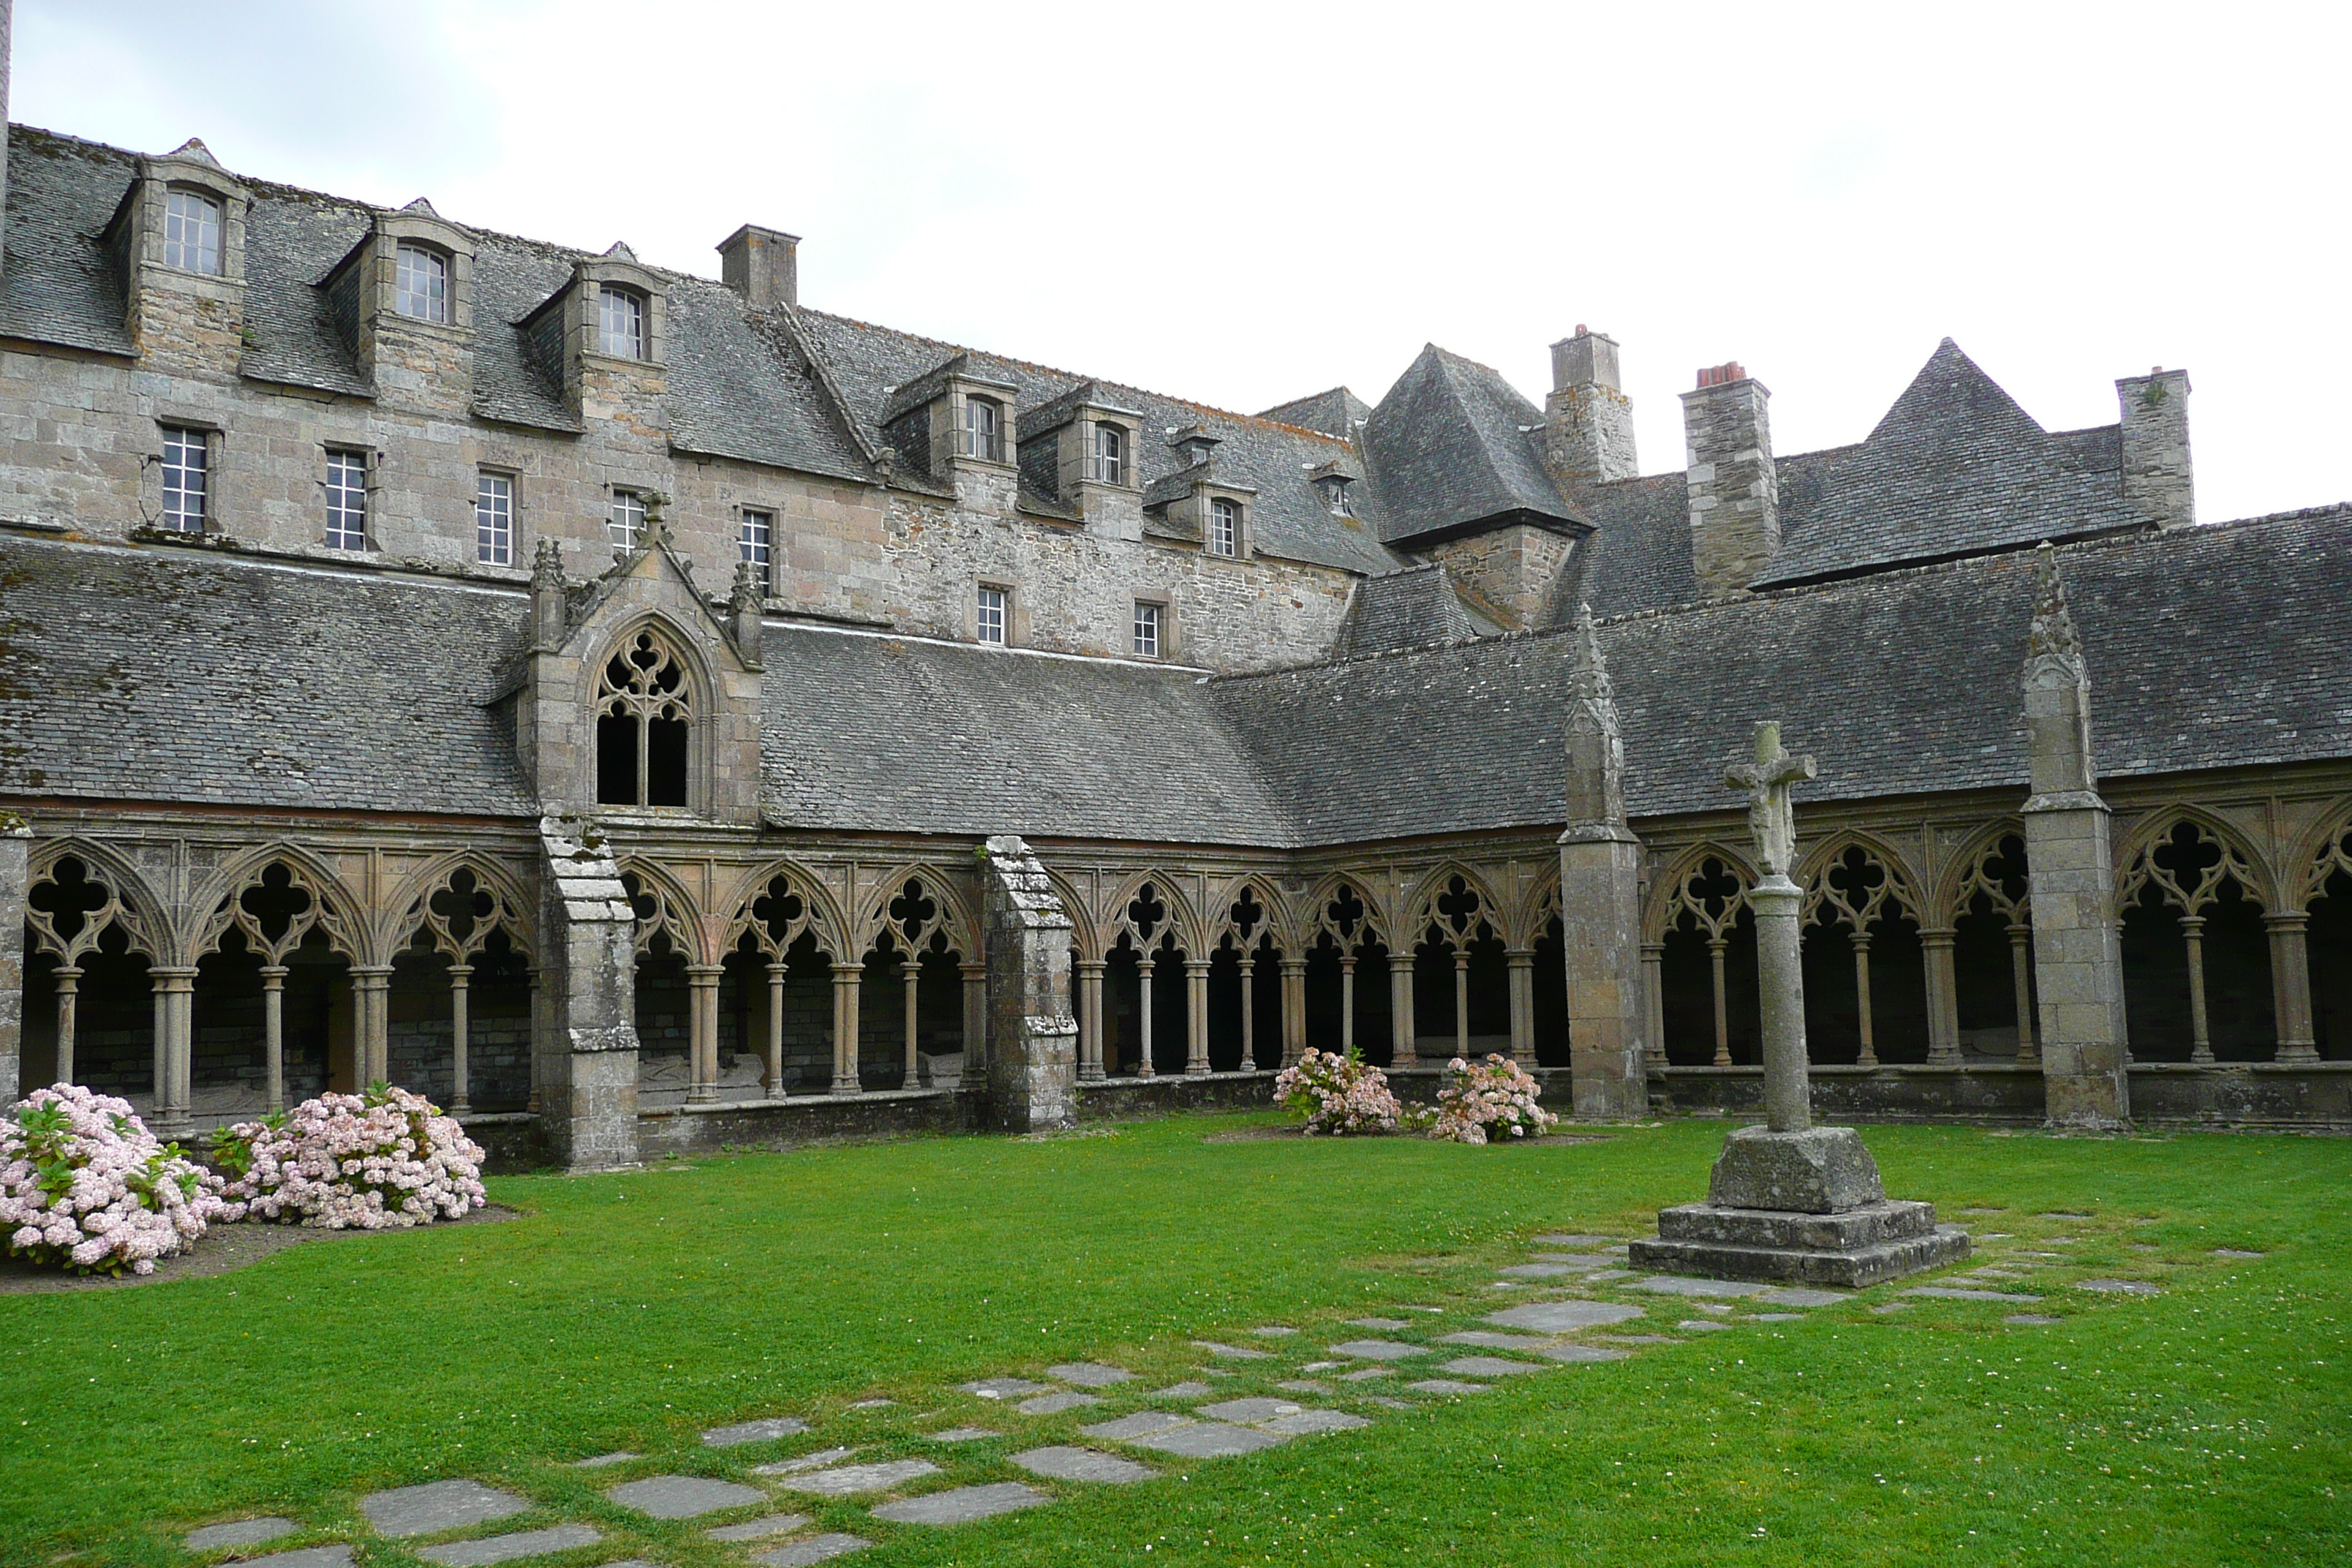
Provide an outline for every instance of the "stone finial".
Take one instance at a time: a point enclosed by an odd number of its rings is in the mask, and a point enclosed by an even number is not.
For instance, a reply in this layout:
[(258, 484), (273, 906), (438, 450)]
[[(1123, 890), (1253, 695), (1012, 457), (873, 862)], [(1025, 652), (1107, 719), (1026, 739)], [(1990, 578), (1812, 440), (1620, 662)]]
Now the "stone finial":
[(2096, 776), (2090, 731), (2090, 682), (2084, 653), (2068, 606), (2054, 547), (2045, 542), (2036, 552), (2036, 603), (2021, 678), (2026, 714), (2029, 771), (2033, 801), (2095, 792)]
[(729, 606), (731, 612), (740, 614), (747, 607), (757, 612), (764, 597), (764, 585), (758, 568), (751, 561), (739, 559), (732, 579)]
[(200, 138), (191, 137), (173, 152), (171, 156), (216, 167), (220, 167), (217, 160)]
[(567, 584), (559, 542), (544, 537), (537, 544), (530, 584), (534, 645), (550, 649), (561, 645), (568, 622)]
[(649, 546), (657, 542), (667, 543), (670, 529), (666, 519), (666, 508), (669, 498), (664, 492), (649, 490), (643, 492), (644, 520), (641, 545)]
[(1779, 721), (1762, 721), (1755, 725), (1755, 762), (1734, 764), (1726, 773), (1726, 786), (1750, 795), (1749, 822), (1764, 878), (1785, 880), (1794, 859), (1795, 837), (1790, 788), (1795, 782), (1818, 776), (1817, 763), (1811, 755), (1792, 756), (1783, 750)]
[(2069, 610), (2053, 544), (2044, 541), (2034, 552), (2037, 579), (2036, 606), (2029, 639), (2026, 676), (2030, 684), (2046, 661), (2054, 661), (2076, 679), (2087, 684), (2087, 672), (2080, 640)]
[(604, 254), (604, 258), (635, 263), (638, 259), (632, 248), (624, 240), (616, 240)]
[(553, 538), (542, 538), (537, 543), (531, 581), (534, 590), (551, 588), (561, 592), (566, 584), (561, 545)]
[(1619, 715), (1598, 639), (1597, 627), (1589, 605), (1580, 604), (1573, 639), (1570, 677), (1567, 798), (1568, 820), (1572, 825), (1605, 824), (1617, 828), (1624, 826), (1623, 753)]
[(426, 197), (421, 195), (401, 208), (401, 212), (436, 218), (440, 216)]

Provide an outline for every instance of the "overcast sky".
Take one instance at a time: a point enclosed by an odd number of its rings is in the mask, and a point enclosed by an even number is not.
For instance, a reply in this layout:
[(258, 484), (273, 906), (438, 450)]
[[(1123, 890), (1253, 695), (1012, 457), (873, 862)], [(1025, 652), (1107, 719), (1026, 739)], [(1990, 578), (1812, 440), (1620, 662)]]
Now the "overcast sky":
[(2340, 456), (2352, 390), (2343, 11), (2316, 5), (973, 5), (530, 4), (496, 0), (17, 1), (11, 112), (17, 121), (153, 153), (199, 134), (230, 170), (392, 205), (425, 194), (450, 219), (600, 250), (622, 237), (647, 262), (715, 277), (713, 245), (746, 220), (800, 234), (803, 304), (1244, 412), (1343, 383), (1375, 403), (1425, 341), (1495, 365), (1535, 400), (1549, 387), (1548, 344), (1584, 321), (1621, 341), (1645, 472), (1681, 467), (1680, 394), (1698, 366), (1737, 358), (1772, 389), (1775, 447), (1786, 453), (1859, 439), (1948, 334), (2051, 429), (2114, 422), (2116, 375), (2188, 367), (2200, 515), (2208, 521), (2352, 499)]

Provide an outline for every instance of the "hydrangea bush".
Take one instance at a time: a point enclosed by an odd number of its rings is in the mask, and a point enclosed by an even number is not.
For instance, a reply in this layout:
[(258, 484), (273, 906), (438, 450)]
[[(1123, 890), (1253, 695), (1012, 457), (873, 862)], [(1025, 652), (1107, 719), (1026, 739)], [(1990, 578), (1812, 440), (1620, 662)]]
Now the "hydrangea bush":
[(12, 1255), (79, 1272), (152, 1274), (156, 1258), (182, 1251), (202, 1236), (210, 1221), (230, 1217), (211, 1177), (184, 1157), (178, 1144), (163, 1144), (122, 1100), (64, 1083), (35, 1090), (0, 1118), (0, 1230)]
[(464, 1135), (457, 1122), (418, 1094), (377, 1083), (363, 1095), (327, 1094), (270, 1117), (222, 1129), (214, 1136), (214, 1159), (231, 1176), (222, 1192), (232, 1210), (230, 1216), (333, 1229), (406, 1228), (440, 1218), (458, 1218), (487, 1201), (479, 1174), (484, 1152)]
[(1539, 1136), (1559, 1121), (1556, 1114), (1541, 1109), (1537, 1102), (1542, 1089), (1535, 1079), (1510, 1058), (1491, 1053), (1483, 1063), (1475, 1066), (1457, 1057), (1449, 1062), (1447, 1081), (1438, 1093), (1436, 1115), (1431, 1137), (1484, 1145), (1494, 1139)]
[(1307, 1048), (1297, 1064), (1281, 1070), (1273, 1088), (1276, 1100), (1306, 1117), (1306, 1134), (1346, 1135), (1394, 1131), (1405, 1114), (1380, 1069), (1366, 1063), (1352, 1048), (1344, 1055)]

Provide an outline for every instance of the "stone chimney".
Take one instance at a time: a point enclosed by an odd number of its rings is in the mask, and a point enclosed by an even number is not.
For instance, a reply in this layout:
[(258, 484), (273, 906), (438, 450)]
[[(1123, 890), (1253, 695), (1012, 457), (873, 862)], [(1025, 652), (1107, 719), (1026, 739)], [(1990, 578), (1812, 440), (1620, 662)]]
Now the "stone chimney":
[(1545, 464), (1560, 482), (1616, 480), (1638, 474), (1631, 403), (1621, 389), (1619, 346), (1613, 339), (1578, 324), (1575, 335), (1551, 345), (1554, 384), (1545, 405)]
[(1735, 362), (1698, 371), (1696, 390), (1684, 394), (1686, 447), (1686, 490), (1695, 571), (1701, 594), (1710, 598), (1742, 592), (1776, 555), (1780, 541), (1777, 483), (1769, 425), (1769, 390)]
[(7, 167), (8, 81), (12, 61), (13, 0), (0, 0), (0, 265), (5, 265)]
[(722, 258), (722, 283), (740, 295), (748, 307), (758, 311), (797, 305), (796, 250), (798, 237), (746, 224), (717, 247)]
[(2188, 414), (2189, 381), (2187, 372), (2158, 367), (2145, 375), (2116, 380), (2121, 416), (2122, 479), (2126, 501), (2141, 515), (2167, 530), (2193, 525), (2194, 498)]

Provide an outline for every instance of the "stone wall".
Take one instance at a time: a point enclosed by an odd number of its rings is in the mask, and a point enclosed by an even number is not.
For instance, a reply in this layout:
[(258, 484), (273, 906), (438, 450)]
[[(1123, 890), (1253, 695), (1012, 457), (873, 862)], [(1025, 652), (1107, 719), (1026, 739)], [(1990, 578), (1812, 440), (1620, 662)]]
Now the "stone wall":
[(1566, 534), (1523, 522), (1449, 540), (1420, 553), (1442, 565), (1472, 603), (1491, 619), (1512, 630), (1546, 626), (1560, 578), (1570, 560), (1576, 542)]

